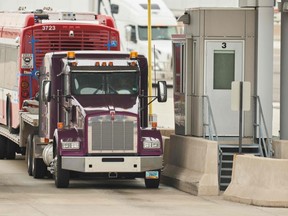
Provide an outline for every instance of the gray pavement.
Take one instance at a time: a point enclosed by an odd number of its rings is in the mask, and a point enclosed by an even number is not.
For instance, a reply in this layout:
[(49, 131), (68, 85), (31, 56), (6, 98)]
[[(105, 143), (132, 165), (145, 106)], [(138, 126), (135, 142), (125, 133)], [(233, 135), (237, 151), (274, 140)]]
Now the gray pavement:
[(231, 216), (235, 215), (248, 216), (284, 216), (288, 215), (288, 209), (282, 208), (273, 208), (259, 207), (224, 201), (223, 196), (203, 197), (197, 197), (177, 190), (162, 184), (160, 185), (160, 189), (146, 189), (142, 179), (130, 180), (116, 180), (112, 181), (96, 180), (73, 180), (69, 189), (55, 189), (53, 179), (36, 180), (27, 175), (25, 162), (22, 158), (15, 160), (0, 160), (0, 216), (53, 216), (106, 215), (145, 216), (149, 215), (166, 216), (178, 216), (192, 215), (199, 216), (203, 215), (212, 216)]

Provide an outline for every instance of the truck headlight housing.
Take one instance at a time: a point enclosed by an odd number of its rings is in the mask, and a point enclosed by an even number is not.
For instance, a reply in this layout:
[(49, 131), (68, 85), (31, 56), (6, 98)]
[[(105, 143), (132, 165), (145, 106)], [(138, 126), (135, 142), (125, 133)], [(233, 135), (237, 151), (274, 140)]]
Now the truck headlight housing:
[(61, 141), (63, 151), (64, 150), (75, 150), (80, 149), (80, 142), (76, 141)]
[(161, 146), (160, 140), (156, 138), (148, 137), (143, 137), (143, 148), (146, 149), (159, 149)]

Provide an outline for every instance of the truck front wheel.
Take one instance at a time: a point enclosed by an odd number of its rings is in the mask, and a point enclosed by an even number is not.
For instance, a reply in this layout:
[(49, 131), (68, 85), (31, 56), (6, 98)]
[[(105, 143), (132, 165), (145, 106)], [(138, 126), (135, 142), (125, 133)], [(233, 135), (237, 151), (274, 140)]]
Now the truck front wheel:
[(54, 162), (54, 174), (55, 186), (58, 188), (67, 188), (69, 186), (69, 182), (70, 174), (68, 170), (65, 170), (61, 168), (62, 160), (62, 158), (58, 153), (56, 159)]
[(32, 171), (33, 177), (37, 179), (41, 179), (44, 178), (47, 172), (47, 168), (42, 158), (34, 158), (33, 156), (33, 166)]

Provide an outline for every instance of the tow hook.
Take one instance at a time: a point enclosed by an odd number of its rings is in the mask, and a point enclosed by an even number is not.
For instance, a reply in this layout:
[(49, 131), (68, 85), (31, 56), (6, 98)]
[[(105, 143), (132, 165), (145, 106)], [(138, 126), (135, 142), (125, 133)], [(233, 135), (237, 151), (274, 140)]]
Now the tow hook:
[(118, 174), (115, 172), (109, 172), (108, 177), (109, 178), (114, 179), (118, 177)]

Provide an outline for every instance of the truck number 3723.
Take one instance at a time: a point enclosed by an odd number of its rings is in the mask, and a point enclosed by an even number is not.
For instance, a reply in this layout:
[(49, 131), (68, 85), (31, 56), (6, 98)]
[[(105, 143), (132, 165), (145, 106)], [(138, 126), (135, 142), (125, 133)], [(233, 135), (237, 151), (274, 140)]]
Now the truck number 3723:
[(44, 25), (43, 27), (42, 25), (42, 30), (45, 31), (55, 31), (56, 30), (56, 26), (52, 25), (47, 25), (49, 26)]

